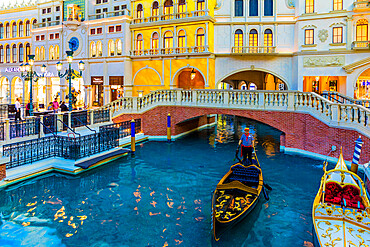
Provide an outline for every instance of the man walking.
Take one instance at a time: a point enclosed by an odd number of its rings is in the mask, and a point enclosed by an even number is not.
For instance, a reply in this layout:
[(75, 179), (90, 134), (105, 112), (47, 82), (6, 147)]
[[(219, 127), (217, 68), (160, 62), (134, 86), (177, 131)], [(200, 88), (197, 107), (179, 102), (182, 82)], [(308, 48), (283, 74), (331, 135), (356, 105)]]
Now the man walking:
[(239, 145), (241, 145), (241, 149), (242, 163), (245, 164), (247, 157), (248, 159), (248, 163), (251, 164), (252, 164), (252, 153), (254, 145), (254, 140), (253, 136), (249, 133), (249, 128), (245, 128), (244, 131), (244, 132), (239, 142)]
[(21, 99), (17, 98), (15, 104), (16, 113), (15, 116), (15, 121), (21, 120), (21, 107), (20, 100)]

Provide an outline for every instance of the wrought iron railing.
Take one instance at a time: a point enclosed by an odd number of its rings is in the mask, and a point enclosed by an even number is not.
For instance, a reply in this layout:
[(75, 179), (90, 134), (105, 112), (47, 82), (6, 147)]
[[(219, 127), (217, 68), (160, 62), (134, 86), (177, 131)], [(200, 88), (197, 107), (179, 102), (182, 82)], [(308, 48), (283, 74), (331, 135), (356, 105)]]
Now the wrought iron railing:
[(335, 103), (348, 104), (355, 104), (360, 105), (367, 108), (370, 108), (370, 100), (366, 99), (355, 99), (351, 97), (347, 96), (335, 91), (323, 91), (322, 94), (323, 97)]
[(23, 137), (32, 135), (36, 135), (40, 133), (40, 118), (31, 118), (33, 119), (29, 119), (21, 121), (13, 121), (9, 123), (10, 131), (10, 139), (16, 138), (19, 137)]
[(83, 110), (85, 111), (80, 111), (72, 112), (71, 115), (71, 127), (74, 128), (83, 126), (91, 124), (90, 123), (90, 115), (87, 110)]
[(110, 120), (110, 109), (101, 109), (97, 110), (94, 110), (93, 113), (94, 122), (93, 124), (101, 123), (105, 122), (109, 122)]
[[(117, 123), (101, 126), (99, 128), (99, 132), (104, 132), (112, 128), (118, 128), (119, 130), (119, 138), (123, 138), (130, 135), (131, 131), (131, 121), (127, 121), (123, 122)], [(141, 126), (141, 119), (135, 119), (135, 133), (139, 133), (142, 131)]]
[(43, 116), (43, 121), (44, 127), (43, 125), (44, 130), (44, 134), (49, 134), (57, 131), (56, 121), (57, 115), (53, 114), (51, 114)]
[(0, 122), (0, 141), (6, 140), (5, 139), (5, 123), (4, 122)]
[(3, 148), (3, 156), (11, 158), (6, 168), (7, 169), (38, 161), (44, 159), (54, 157), (61, 157), (67, 159), (75, 160), (104, 151), (119, 146), (119, 129), (114, 127), (113, 127), (101, 133), (97, 133), (74, 138), (62, 136), (51, 136), (27, 141), (4, 145)]

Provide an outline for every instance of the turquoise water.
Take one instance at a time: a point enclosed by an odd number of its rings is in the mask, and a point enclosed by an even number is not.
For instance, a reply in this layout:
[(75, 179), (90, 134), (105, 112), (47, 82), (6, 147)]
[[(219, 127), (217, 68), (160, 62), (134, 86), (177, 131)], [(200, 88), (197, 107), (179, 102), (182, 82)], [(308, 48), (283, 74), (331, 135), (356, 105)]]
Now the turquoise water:
[[(59, 174), (50, 174), (0, 190), (0, 210), (1, 214), (0, 233), (0, 246), (167, 246), (250, 246), (254, 247), (285, 246), (312, 246), (312, 238), (311, 207), (318, 188), (322, 174), (322, 161), (296, 156), (286, 155), (279, 152), (279, 140), (280, 132), (268, 126), (250, 120), (229, 118), (219, 122), (217, 128), (210, 128), (190, 135), (170, 144), (159, 142), (149, 142), (138, 145), (135, 157), (125, 157), (77, 177), (72, 177)], [(274, 189), (269, 193), (270, 201), (261, 200), (253, 212), (243, 221), (225, 235), (216, 243), (212, 242), (211, 223), (211, 203), (212, 193), (218, 182), (228, 170), (233, 161), (238, 137), (245, 126), (249, 126), (257, 139), (257, 154), (263, 170), (265, 181)]]

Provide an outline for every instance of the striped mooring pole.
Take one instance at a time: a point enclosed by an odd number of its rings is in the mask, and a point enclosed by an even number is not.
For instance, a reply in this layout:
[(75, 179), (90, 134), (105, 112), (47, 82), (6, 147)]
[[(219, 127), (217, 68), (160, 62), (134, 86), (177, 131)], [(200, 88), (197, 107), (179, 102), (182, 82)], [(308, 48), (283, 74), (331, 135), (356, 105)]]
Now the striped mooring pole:
[(135, 121), (136, 120), (132, 119), (131, 124), (131, 154), (134, 155), (135, 153)]
[(361, 140), (361, 136), (359, 136), (359, 138), (354, 142), (356, 143), (354, 153), (352, 162), (351, 167), (351, 171), (357, 174), (358, 169), (358, 165), (360, 157), (362, 145), (363, 145), (363, 141)]
[(167, 119), (167, 142), (170, 143), (171, 141), (171, 116), (172, 115), (168, 114)]

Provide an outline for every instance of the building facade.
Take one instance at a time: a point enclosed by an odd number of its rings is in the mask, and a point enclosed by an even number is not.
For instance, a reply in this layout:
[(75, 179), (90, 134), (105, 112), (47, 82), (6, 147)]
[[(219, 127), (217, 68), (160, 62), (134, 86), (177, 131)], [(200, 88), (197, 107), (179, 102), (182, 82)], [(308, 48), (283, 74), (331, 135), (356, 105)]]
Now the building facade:
[(369, 31), (368, 33), (370, 7), (367, 1), (341, 0), (322, 1), (314, 0), (149, 0), (54, 0), (56, 1), (40, 0), (0, 7), (0, 102), (13, 104), (18, 96), (26, 103), (29, 99), (30, 83), (21, 77), (19, 65), (27, 62), (27, 55), (35, 54), (35, 71), (40, 74), (41, 65), (47, 65), (47, 71), (42, 78), (32, 84), (34, 101), (42, 107), (55, 99), (63, 101), (68, 93), (69, 82), (59, 77), (55, 64), (60, 61), (67, 69), (66, 51), (73, 49), (74, 57), (71, 67), (78, 71), (78, 61), (85, 62), (85, 70), (80, 77), (75, 77), (70, 84), (79, 108), (104, 105), (123, 96), (140, 96), (154, 90), (178, 88), (187, 89), (223, 89), (296, 90), (318, 92), (329, 90), (336, 91), (355, 98), (370, 98)]

